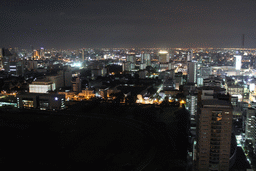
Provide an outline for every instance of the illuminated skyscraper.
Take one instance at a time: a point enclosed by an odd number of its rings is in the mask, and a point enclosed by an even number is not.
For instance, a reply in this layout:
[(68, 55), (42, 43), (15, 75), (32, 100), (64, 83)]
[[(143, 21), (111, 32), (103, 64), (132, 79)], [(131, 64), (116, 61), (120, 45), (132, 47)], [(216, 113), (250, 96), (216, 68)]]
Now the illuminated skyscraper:
[(44, 58), (44, 48), (42, 46), (40, 49), (40, 59)]
[(188, 53), (187, 57), (187, 61), (192, 61), (193, 55), (193, 50), (190, 50)]
[(141, 56), (141, 63), (146, 64), (146, 66), (151, 66), (151, 57), (149, 53), (142, 53)]
[(82, 57), (81, 62), (84, 62), (85, 58), (85, 52), (83, 48), (82, 51)]
[(196, 131), (196, 123), (197, 107), (197, 101), (198, 95), (196, 93), (190, 92), (186, 97), (186, 109), (189, 111), (190, 115), (190, 130), (193, 135), (195, 135)]
[(168, 63), (169, 61), (169, 53), (166, 51), (159, 51), (159, 62), (162, 63)]
[(246, 140), (247, 140), (251, 143), (252, 143), (254, 147), (254, 151), (256, 151), (255, 145), (256, 141), (256, 126), (255, 128), (256, 120), (256, 109), (254, 108), (248, 108), (246, 119), (246, 121), (245, 136)]
[(122, 66), (122, 71), (131, 71), (135, 68), (135, 64), (131, 62), (124, 62)]
[(237, 59), (236, 60), (235, 66), (236, 70), (240, 70), (241, 68), (241, 62), (242, 58), (241, 60), (242, 56), (240, 55), (235, 55), (233, 56)]
[(130, 53), (127, 55), (126, 62), (136, 63), (136, 58), (135, 53), (133, 54), (134, 53)]
[(195, 62), (191, 62), (191, 61), (187, 63), (187, 81), (188, 83), (192, 83), (196, 84), (197, 82), (197, 63)]
[(39, 54), (40, 54), (39, 50), (34, 50), (33, 53), (33, 60), (38, 60), (40, 56)]

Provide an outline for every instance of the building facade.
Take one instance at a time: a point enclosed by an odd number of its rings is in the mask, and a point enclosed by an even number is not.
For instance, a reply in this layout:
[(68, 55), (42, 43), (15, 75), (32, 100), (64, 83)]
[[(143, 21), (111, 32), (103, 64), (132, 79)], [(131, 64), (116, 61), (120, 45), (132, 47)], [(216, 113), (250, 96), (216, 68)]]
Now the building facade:
[(159, 62), (162, 63), (169, 63), (169, 53), (166, 51), (160, 51), (159, 54)]
[(198, 107), (197, 125), (197, 129), (196, 160), (196, 170), (201, 171), (219, 171), (223, 170), (224, 171), (228, 171), (229, 167), (231, 143), (232, 123), (233, 112), (232, 106), (230, 102), (225, 100), (211, 99), (212, 100), (203, 100), (199, 102)]
[(195, 62), (188, 62), (187, 65), (187, 82), (190, 83), (195, 83), (196, 85), (197, 81), (197, 68), (196, 64), (198, 63)]
[(23, 109), (29, 109), (33, 108), (43, 110), (60, 110), (65, 109), (65, 95), (57, 94), (48, 94), (42, 93), (44, 94), (38, 93), (26, 93), (24, 94), (19, 94), (15, 97), (17, 97), (17, 107)]
[[(246, 118), (245, 132), (245, 136), (246, 140), (248, 140), (254, 145), (255, 145), (256, 135), (256, 127), (255, 129), (256, 120), (255, 115), (256, 117), (256, 109), (254, 108), (248, 108)], [(254, 146), (254, 150), (255, 152), (255, 148)]]

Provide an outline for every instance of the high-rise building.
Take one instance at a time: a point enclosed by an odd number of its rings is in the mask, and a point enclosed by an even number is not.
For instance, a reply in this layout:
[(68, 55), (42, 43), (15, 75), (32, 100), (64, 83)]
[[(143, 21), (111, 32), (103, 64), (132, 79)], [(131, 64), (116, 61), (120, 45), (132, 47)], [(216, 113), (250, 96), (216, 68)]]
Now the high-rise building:
[(227, 100), (211, 99), (199, 99), (198, 107), (197, 124), (196, 150), (196, 170), (201, 171), (219, 171), (223, 170), (224, 171), (228, 171), (230, 166), (230, 156), (232, 149), (231, 143), (232, 123), (233, 111), (231, 103)]
[(14, 62), (15, 60), (15, 59), (11, 53), (8, 49), (2, 48), (4, 49), (1, 49), (2, 54), (1, 63), (2, 66), (6, 72), (9, 72), (10, 68), (10, 62)]
[(193, 55), (193, 50), (190, 50), (188, 53), (187, 57), (187, 61), (192, 61)]
[[(246, 119), (245, 136), (246, 140), (249, 140), (253, 145), (254, 146), (255, 146), (256, 140), (256, 126), (255, 128), (256, 120), (256, 109), (254, 108), (248, 108)], [(256, 151), (255, 147), (254, 150)]]
[(81, 62), (84, 62), (85, 58), (85, 51), (86, 50), (82, 49), (82, 57)]
[(24, 76), (24, 60), (20, 60), (22, 61), (14, 62), (10, 62), (9, 65), (9, 71), (6, 70), (6, 71), (11, 73), (12, 74), (17, 75)]
[(33, 60), (38, 60), (40, 57), (40, 51), (38, 50), (34, 50), (33, 53)]
[(78, 77), (73, 80), (75, 81), (72, 81), (72, 86), (73, 92), (81, 92), (82, 87), (81, 86), (81, 79)]
[(135, 64), (131, 62), (124, 62), (122, 65), (122, 71), (131, 71), (135, 68)]
[(151, 66), (151, 57), (149, 53), (142, 53), (141, 56), (141, 63), (146, 64), (146, 66)]
[(186, 97), (186, 109), (189, 111), (190, 115), (190, 133), (191, 131), (192, 135), (195, 135), (196, 133), (196, 123), (197, 107), (197, 95), (198, 97), (197, 93), (190, 92)]
[(169, 53), (166, 51), (159, 51), (159, 62), (162, 63), (168, 63), (169, 61)]
[(40, 49), (40, 59), (44, 58), (44, 48), (42, 46)]
[(240, 55), (234, 55), (234, 56), (236, 59), (235, 66), (236, 70), (240, 70), (241, 68), (241, 66), (242, 62), (241, 64), (242, 58), (242, 56)]
[(196, 64), (198, 63), (195, 62), (188, 62), (187, 65), (187, 81), (188, 83), (192, 83), (196, 84), (197, 80), (197, 68)]
[(126, 61), (127, 62), (137, 63), (136, 62), (136, 57), (134, 52), (130, 52), (127, 54)]

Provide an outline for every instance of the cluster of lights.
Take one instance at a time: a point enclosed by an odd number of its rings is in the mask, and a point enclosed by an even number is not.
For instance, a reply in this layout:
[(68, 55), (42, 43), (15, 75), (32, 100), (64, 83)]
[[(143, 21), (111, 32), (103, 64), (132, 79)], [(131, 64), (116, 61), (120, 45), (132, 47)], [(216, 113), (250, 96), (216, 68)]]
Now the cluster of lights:
[(78, 62), (71, 64), (71, 67), (80, 67), (78, 68), (82, 67), (82, 63)]

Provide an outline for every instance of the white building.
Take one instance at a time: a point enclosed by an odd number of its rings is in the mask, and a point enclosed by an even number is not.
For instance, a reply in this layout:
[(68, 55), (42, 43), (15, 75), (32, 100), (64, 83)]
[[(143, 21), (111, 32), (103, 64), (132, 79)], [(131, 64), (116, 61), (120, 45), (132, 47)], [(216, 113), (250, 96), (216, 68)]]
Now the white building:
[(236, 59), (236, 67), (235, 65), (236, 70), (241, 70), (241, 60), (242, 56), (240, 55), (234, 55), (234, 56)]
[(41, 80), (43, 81), (36, 81), (31, 83), (33, 84), (29, 84), (29, 93), (48, 93), (50, 91), (54, 91), (55, 89), (55, 84), (53, 82), (49, 81), (45, 81)]

